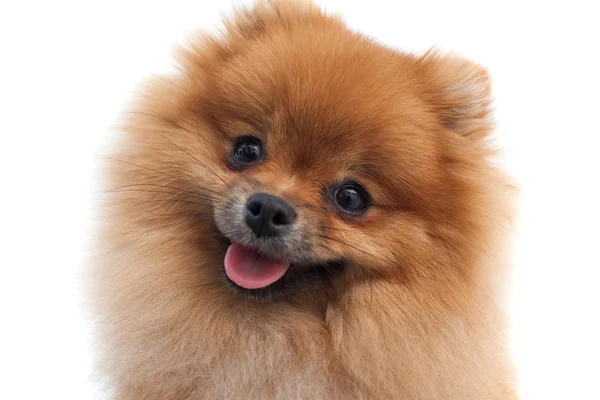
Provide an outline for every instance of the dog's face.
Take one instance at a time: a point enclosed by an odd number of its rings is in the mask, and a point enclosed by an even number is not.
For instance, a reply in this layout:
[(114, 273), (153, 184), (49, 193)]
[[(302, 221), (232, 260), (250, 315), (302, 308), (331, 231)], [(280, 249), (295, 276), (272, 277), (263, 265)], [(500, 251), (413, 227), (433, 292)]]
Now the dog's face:
[(304, 290), (323, 290), (335, 281), (342, 291), (363, 280), (376, 279), (409, 280), (417, 276), (447, 278), (455, 272), (441, 269), (461, 245), (478, 232), (471, 217), (479, 180), (479, 159), (464, 161), (465, 155), (472, 156), (480, 136), (487, 132), (488, 87), (485, 74), (470, 63), (431, 55), (420, 58), (399, 54), (348, 31), (343, 25), (312, 10), (282, 7), (276, 12), (268, 5), (241, 19), (222, 42), (208, 40), (202, 45), (182, 52), (184, 71), (179, 79), (163, 84), (148, 97), (165, 96), (159, 101), (150, 98), (138, 116), (148, 117), (155, 129), (146, 132), (146, 150), (157, 163), (152, 168), (161, 172), (158, 180), (189, 194), (178, 205), (194, 212), (174, 214), (172, 223), (183, 217), (204, 225), (211, 239), (201, 246), (213, 249), (217, 241), (222, 247), (209, 264), (238, 295), (269, 302)]
[(224, 265), (225, 279), (242, 294), (271, 297), (297, 288), (300, 284), (337, 277), (349, 264), (377, 268), (399, 266), (397, 255), (392, 254), (404, 236), (411, 241), (424, 237), (421, 203), (427, 203), (427, 192), (433, 192), (438, 178), (436, 161), (440, 156), (433, 136), (426, 127), (435, 126), (436, 120), (407, 82), (416, 79), (411, 65), (391, 54), (383, 54), (389, 59), (381, 60), (382, 49), (365, 45), (364, 54), (356, 55), (351, 47), (356, 38), (352, 37), (331, 56), (331, 45), (319, 46), (319, 33), (305, 32), (297, 48), (285, 37), (251, 47), (217, 74), (205, 108), (221, 146), (213, 150), (221, 157), (220, 167), (229, 170), (224, 198), (215, 205), (215, 225), (230, 243)]

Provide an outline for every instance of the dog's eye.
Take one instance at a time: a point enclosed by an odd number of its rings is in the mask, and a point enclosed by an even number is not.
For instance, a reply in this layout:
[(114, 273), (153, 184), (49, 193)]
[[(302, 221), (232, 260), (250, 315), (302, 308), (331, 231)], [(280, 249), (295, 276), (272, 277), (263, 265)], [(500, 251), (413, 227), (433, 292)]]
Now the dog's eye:
[(360, 214), (365, 211), (368, 205), (369, 196), (363, 187), (356, 183), (345, 183), (336, 189), (333, 194), (334, 199), (338, 206), (344, 211), (351, 214)]
[(263, 153), (262, 142), (257, 138), (248, 136), (244, 136), (237, 139), (234, 145), (233, 150), (233, 157), (236, 162), (243, 163), (253, 163), (261, 161), (263, 157)]

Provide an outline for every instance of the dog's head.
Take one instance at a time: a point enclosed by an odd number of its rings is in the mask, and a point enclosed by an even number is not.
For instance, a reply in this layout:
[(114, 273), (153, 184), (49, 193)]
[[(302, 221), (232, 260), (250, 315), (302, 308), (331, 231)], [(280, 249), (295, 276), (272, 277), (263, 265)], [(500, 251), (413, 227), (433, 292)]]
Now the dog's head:
[(303, 290), (322, 290), (335, 281), (341, 289), (374, 278), (409, 282), (417, 278), (450, 281), (469, 275), (466, 265), (472, 265), (484, 246), (490, 215), (487, 186), (493, 179), (485, 140), (490, 131), (490, 84), (485, 70), (458, 57), (429, 53), (419, 57), (399, 53), (356, 33), (312, 7), (263, 2), (253, 10), (237, 16), (221, 38), (205, 37), (180, 50), (181, 71), (177, 76), (153, 81), (132, 116), (128, 129), (133, 134), (135, 146), (129, 159), (145, 169), (131, 172), (137, 184), (147, 185), (144, 196), (153, 196), (145, 204), (163, 226), (186, 225), (180, 235), (204, 235), (195, 242), (203, 254), (213, 254), (202, 268), (212, 268), (231, 289), (244, 296), (269, 301)]

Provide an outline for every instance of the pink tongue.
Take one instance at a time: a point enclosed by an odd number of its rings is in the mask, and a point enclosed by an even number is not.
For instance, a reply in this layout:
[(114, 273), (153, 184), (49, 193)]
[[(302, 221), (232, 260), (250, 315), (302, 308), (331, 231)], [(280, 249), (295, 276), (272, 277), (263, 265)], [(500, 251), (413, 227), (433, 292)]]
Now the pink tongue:
[(238, 244), (232, 244), (227, 250), (224, 261), (225, 272), (230, 279), (238, 285), (247, 289), (256, 289), (265, 287), (273, 283), (282, 277), (287, 271), (289, 264), (285, 262), (266, 258), (261, 256), (255, 252)]

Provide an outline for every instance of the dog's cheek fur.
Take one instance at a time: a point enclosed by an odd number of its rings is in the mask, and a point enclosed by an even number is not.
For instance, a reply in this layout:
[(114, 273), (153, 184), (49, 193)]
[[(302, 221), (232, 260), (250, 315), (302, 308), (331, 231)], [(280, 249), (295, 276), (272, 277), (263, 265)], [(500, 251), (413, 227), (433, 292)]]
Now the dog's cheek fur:
[[(399, 398), (516, 399), (505, 337), (506, 331), (501, 294), (508, 261), (503, 247), (511, 213), (508, 180), (486, 161), (493, 156), (484, 139), (490, 134), (489, 87), (486, 74), (468, 62), (431, 53), (417, 61), (420, 79), (418, 92), (439, 122), (435, 145), (444, 151), (436, 153), (442, 178), (415, 168), (413, 174), (430, 182), (417, 192), (419, 217), (414, 220), (399, 218), (373, 225), (373, 231), (364, 233), (363, 252), (355, 257), (387, 269), (380, 279), (365, 279), (358, 270), (351, 270), (324, 293), (301, 293), (294, 301), (259, 304), (240, 300), (223, 285), (216, 268), (222, 261), (222, 250), (214, 239), (213, 212), (219, 198), (211, 197), (192, 205), (188, 197), (165, 203), (165, 195), (173, 197), (173, 190), (195, 190), (189, 182), (208, 188), (210, 193), (224, 193), (234, 174), (224, 164), (225, 140), (205, 118), (203, 94), (207, 91), (207, 81), (245, 40), (255, 40), (272, 29), (284, 29), (294, 24), (333, 25), (340, 29), (339, 22), (331, 22), (313, 9), (308, 13), (293, 6), (263, 5), (229, 26), (230, 46), (209, 38), (186, 50), (181, 76), (152, 82), (123, 128), (125, 135), (109, 164), (108, 189), (135, 184), (170, 186), (169, 193), (156, 193), (151, 190), (119, 191), (105, 195), (105, 215), (97, 239), (100, 251), (90, 273), (100, 346), (97, 374), (107, 380), (117, 399), (268, 398)], [(389, 256), (407, 267), (392, 269), (381, 262)], [(369, 260), (365, 253), (382, 255)]]

